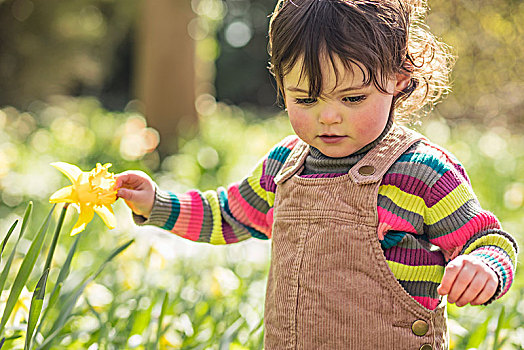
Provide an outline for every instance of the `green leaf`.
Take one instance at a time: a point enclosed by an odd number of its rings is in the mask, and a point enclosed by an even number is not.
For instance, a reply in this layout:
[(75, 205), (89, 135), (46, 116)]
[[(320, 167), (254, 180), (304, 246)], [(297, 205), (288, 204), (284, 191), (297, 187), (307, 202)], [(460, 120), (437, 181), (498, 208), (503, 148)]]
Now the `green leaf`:
[(29, 350), (33, 333), (39, 318), (42, 309), (44, 296), (45, 296), (45, 291), (47, 279), (49, 272), (49, 268), (45, 268), (44, 272), (38, 282), (33, 295), (30, 307), (26, 336), (25, 346), (24, 349)]
[(64, 222), (64, 220), (68, 206), (69, 205), (64, 205), (61, 212), (55, 231), (52, 242), (49, 249), (44, 268), (44, 270), (49, 269), (50, 269), (51, 264), (58, 240), (60, 232)]
[(493, 349), (495, 350), (500, 349), (501, 343), (499, 340), (500, 329), (501, 330), (502, 329), (502, 325), (504, 320), (505, 314), (505, 306), (502, 306), (502, 308), (499, 315), (498, 320), (497, 326), (495, 331), (494, 338)]
[(17, 335), (19, 334), (8, 337), (3, 337), (0, 341), (0, 350), (6, 342), (12, 342), (12, 341), (21, 337), (21, 335)]
[(161, 312), (158, 319), (158, 325), (157, 329), (156, 340), (154, 344), (154, 345), (155, 350), (158, 346), (160, 339), (162, 335), (162, 324), (164, 316), (166, 312), (169, 299), (169, 295), (166, 291), (164, 294), (163, 302), (162, 303)]
[(32, 212), (33, 207), (33, 203), (34, 202), (30, 201), (27, 206), (25, 211), (22, 223), (21, 232), (20, 230), (19, 240), (23, 235), (28, 225), (30, 216)]
[(65, 279), (69, 276), (71, 263), (74, 255), (76, 251), (79, 241), (83, 235), (77, 235), (68, 253), (68, 255), (61, 269), (53, 290), (52, 290), (48, 304), (45, 310), (40, 323), (37, 329), (37, 333), (39, 333), (49, 312), (54, 306), (59, 295)]
[(7, 279), (12, 262), (16, 253), (16, 248), (20, 240), (24, 233), (28, 223), (30, 215), (32, 211), (33, 203), (30, 201), (27, 207), (23, 218), (22, 225), (19, 236), (4, 267), (0, 276), (0, 293), (4, 288), (5, 282)]
[[(58, 298), (60, 292), (63, 285), (63, 282), (56, 284), (54, 290), (52, 291), (56, 293), (52, 293), (48, 303), (48, 308), (52, 308), (56, 302), (56, 301)], [(42, 319), (44, 318), (43, 316)]]
[(69, 276), (71, 263), (81, 238), (81, 235), (77, 235), (75, 240), (72, 245), (68, 253), (68, 255), (61, 269), (58, 277), (56, 283), (56, 285), (63, 283), (66, 279)]
[(10, 315), (19, 297), (21, 292), (27, 281), (33, 269), (42, 246), (49, 223), (51, 215), (56, 205), (53, 205), (45, 221), (42, 225), (39, 231), (35, 237), (22, 263), (13, 283), (4, 311), (4, 313), (0, 322), (0, 334), (1, 334)]
[(127, 319), (126, 325), (124, 330), (120, 332), (122, 336), (123, 339), (128, 339), (130, 336), (135, 324), (137, 318), (137, 314), (138, 316), (140, 312), (138, 309), (140, 302), (141, 298), (142, 300), (143, 295), (137, 295), (135, 299), (136, 299), (136, 301), (135, 305), (131, 308), (129, 317)]
[(474, 348), (478, 348), (486, 338), (487, 334), (488, 326), (491, 316), (488, 316), (484, 322), (476, 328), (474, 332), (470, 335), (466, 348), (467, 349)]
[(123, 251), (129, 247), (134, 241), (134, 239), (132, 239), (127, 242), (113, 251), (100, 266), (96, 272), (92, 277), (91, 280), (94, 280), (102, 271), (108, 263)]
[(70, 293), (66, 297), (60, 308), (60, 315), (53, 325), (48, 335), (44, 336), (45, 340), (38, 349), (48, 349), (52, 342), (58, 335), (71, 315), (74, 307), (86, 286), (98, 276), (109, 262), (134, 242), (134, 240), (130, 240), (113, 251), (99, 267), (95, 273), (88, 276)]
[(3, 241), (0, 253), (0, 262), (1, 260), (1, 256), (10, 237), (15, 228), (18, 223), (18, 220), (15, 220), (15, 221), (12, 225), (8, 231), (8, 232), (6, 236)]
[(221, 350), (225, 349), (229, 349), (230, 346), (235, 336), (238, 332), (240, 328), (245, 322), (244, 318), (239, 317), (235, 322), (226, 329), (222, 337), (221, 338), (219, 348)]
[(136, 311), (136, 315), (134, 318), (134, 323), (130, 333), (132, 335), (137, 334), (141, 334), (142, 336), (145, 332), (151, 320), (151, 315), (154, 303), (153, 305), (152, 301), (148, 309), (142, 310), (138, 310)]

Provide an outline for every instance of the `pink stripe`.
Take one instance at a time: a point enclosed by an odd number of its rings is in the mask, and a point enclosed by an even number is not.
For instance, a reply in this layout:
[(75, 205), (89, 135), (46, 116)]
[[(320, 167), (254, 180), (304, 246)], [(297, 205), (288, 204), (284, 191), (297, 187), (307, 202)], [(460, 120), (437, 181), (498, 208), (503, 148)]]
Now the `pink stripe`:
[[(417, 232), (413, 225), (401, 217), (394, 214), (379, 206), (377, 209), (378, 211), (379, 223), (386, 223), (391, 226), (391, 230), (399, 231), (403, 231), (411, 233), (417, 233)], [(387, 232), (381, 232), (384, 234)]]
[(430, 297), (413, 296), (414, 299), (423, 306), (430, 310), (435, 310), (439, 303), (439, 299), (430, 298)]
[(191, 206), (190, 207), (191, 200), (191, 196), (185, 193), (177, 194), (180, 203), (180, 209), (179, 214), (174, 226), (171, 231), (172, 232), (184, 238), (183, 234), (188, 230), (190, 214)]
[(460, 228), (455, 231), (434, 239), (430, 239), (430, 242), (446, 250), (450, 250), (457, 246), (463, 246), (467, 241), (470, 238), (475, 234), (483, 230), (500, 228), (499, 222), (488, 212), (483, 212), (473, 218)]
[(195, 241), (199, 238), (202, 226), (204, 213), (203, 204), (202, 199), (198, 191), (193, 190), (188, 192), (190, 195), (192, 200), (191, 203), (191, 214), (189, 222), (188, 232), (184, 237), (194, 241)]
[[(202, 200), (198, 192), (198, 191), (193, 190), (179, 196), (181, 210), (177, 222), (172, 231), (178, 234), (182, 237), (193, 241), (197, 241), (200, 235), (203, 219), (203, 213), (204, 213)], [(180, 232), (185, 233), (185, 234), (178, 233)]]
[(266, 220), (268, 227), (269, 225), (269, 230), (266, 234), (268, 238), (271, 238), (272, 234), (272, 228), (274, 220), (274, 214), (273, 216), (274, 211), (273, 208), (274, 207), (270, 208), (266, 216)]
[(266, 234), (269, 232), (269, 228), (267, 222), (265, 214), (257, 210), (251, 206), (249, 204), (241, 195), (239, 191), (238, 186), (232, 186), (228, 188), (229, 206), (232, 214), (238, 221), (245, 225), (250, 226)]

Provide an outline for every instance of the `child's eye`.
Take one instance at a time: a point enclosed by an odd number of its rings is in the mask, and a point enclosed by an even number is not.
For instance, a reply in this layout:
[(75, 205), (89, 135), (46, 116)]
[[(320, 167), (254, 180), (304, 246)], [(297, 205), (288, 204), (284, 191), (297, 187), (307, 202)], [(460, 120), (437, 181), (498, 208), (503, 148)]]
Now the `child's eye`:
[(313, 98), (296, 98), (295, 103), (298, 104), (310, 105), (315, 103), (316, 101), (317, 103), (317, 99)]
[(344, 97), (343, 100), (345, 102), (354, 103), (358, 103), (363, 101), (367, 98), (366, 97), (365, 95), (360, 95), (358, 96), (352, 96)]

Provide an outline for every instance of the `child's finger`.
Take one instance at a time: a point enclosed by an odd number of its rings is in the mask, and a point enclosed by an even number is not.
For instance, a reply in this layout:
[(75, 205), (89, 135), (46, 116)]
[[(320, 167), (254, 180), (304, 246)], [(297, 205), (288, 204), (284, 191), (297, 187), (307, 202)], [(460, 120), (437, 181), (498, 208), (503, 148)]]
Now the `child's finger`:
[(117, 196), (120, 198), (124, 199), (124, 200), (132, 202), (134, 197), (135, 197), (135, 191), (128, 189), (123, 188), (119, 188), (117, 191)]
[(479, 274), (477, 273), (466, 288), (460, 297), (456, 300), (456, 305), (460, 307), (465, 305), (476, 299), (483, 290), (488, 280), (488, 276), (484, 274)]
[(462, 267), (462, 264), (460, 264), (460, 261), (452, 261), (446, 266), (444, 274), (441, 283), (437, 289), (437, 291), (440, 295), (444, 295), (448, 294), (451, 290), (454, 283)]
[(117, 189), (123, 187), (129, 187), (133, 188), (139, 184), (141, 179), (138, 175), (131, 172), (125, 172), (120, 174), (116, 175), (114, 188)]
[(497, 290), (498, 286), (498, 281), (490, 279), (489, 278), (483, 289), (475, 299), (470, 302), (471, 305), (479, 305), (483, 304), (493, 297), (493, 296)]
[(123, 186), (121, 185), (125, 182), (129, 176), (129, 174), (123, 173), (119, 174), (118, 173), (115, 177), (115, 180), (114, 189), (117, 189)]
[(451, 303), (455, 303), (462, 295), (464, 293), (476, 274), (476, 269), (469, 264), (463, 264), (448, 294), (448, 301)]

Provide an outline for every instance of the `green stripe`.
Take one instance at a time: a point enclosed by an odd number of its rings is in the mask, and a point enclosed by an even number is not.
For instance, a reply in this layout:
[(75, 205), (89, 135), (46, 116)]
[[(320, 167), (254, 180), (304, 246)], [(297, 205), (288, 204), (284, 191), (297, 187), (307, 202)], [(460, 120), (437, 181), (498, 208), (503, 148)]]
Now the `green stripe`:
[(167, 230), (172, 230), (177, 220), (180, 213), (180, 202), (175, 194), (171, 192), (168, 192), (168, 193), (170, 197), (171, 207), (170, 214), (168, 219), (164, 225), (163, 228)]

